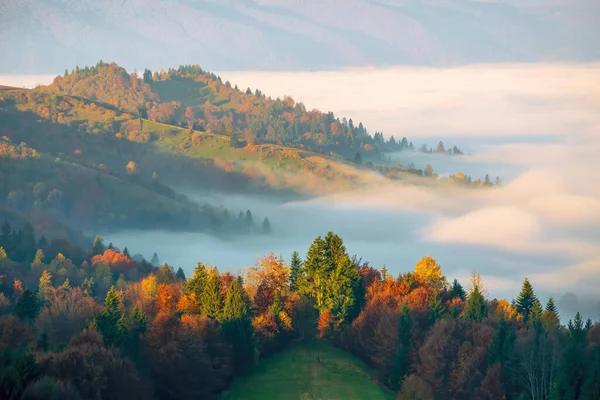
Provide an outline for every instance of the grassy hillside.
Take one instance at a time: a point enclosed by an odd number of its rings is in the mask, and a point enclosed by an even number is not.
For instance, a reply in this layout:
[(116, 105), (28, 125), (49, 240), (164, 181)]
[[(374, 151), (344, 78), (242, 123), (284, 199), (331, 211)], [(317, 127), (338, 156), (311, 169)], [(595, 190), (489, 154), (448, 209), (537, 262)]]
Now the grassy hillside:
[(223, 395), (223, 400), (260, 400), (264, 399), (301, 400), (315, 400), (319, 399), (336, 400), (364, 399), (369, 400), (390, 400), (395, 398), (394, 393), (374, 382), (369, 372), (362, 363), (351, 355), (323, 341), (316, 340), (297, 344), (292, 347), (272, 356), (262, 360), (255, 372), (236, 381), (229, 391)]

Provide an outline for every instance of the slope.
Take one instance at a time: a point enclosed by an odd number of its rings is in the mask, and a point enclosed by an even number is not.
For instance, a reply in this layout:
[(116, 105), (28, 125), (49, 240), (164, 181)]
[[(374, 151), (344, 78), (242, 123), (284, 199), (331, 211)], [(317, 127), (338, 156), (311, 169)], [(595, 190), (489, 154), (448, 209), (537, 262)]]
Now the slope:
[(351, 399), (380, 400), (395, 399), (394, 393), (374, 382), (369, 372), (362, 363), (351, 355), (320, 340), (299, 343), (281, 352), (262, 360), (255, 372), (236, 380), (231, 388), (223, 396), (223, 400), (294, 399), (315, 399), (342, 400)]

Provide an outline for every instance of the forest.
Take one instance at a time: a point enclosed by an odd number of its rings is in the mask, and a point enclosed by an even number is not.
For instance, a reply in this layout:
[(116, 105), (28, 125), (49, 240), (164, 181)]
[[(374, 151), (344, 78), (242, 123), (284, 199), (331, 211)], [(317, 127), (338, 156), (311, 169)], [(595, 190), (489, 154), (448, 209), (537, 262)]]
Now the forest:
[(363, 361), (373, 370), (377, 382), (396, 393), (396, 399), (599, 399), (600, 391), (600, 323), (584, 320), (578, 312), (573, 320), (563, 321), (552, 297), (544, 305), (536, 295), (532, 282), (526, 279), (513, 300), (488, 298), (485, 281), (474, 271), (469, 283), (446, 277), (433, 256), (425, 256), (413, 266), (398, 266), (407, 272), (392, 277), (385, 266), (379, 270), (346, 249), (342, 238), (332, 232), (314, 239), (304, 257), (295, 251), (288, 261), (272, 253), (260, 257), (253, 268), (232, 273), (199, 261), (188, 278), (183, 271), (161, 263), (156, 253), (150, 262), (97, 237), (88, 249), (62, 240), (47, 241), (28, 224), (17, 231), (5, 220), (0, 237), (0, 349), (2, 356), (0, 375), (0, 397), (8, 399), (180, 399), (189, 398), (216, 399), (240, 377), (250, 373), (262, 361), (298, 342), (314, 340), (337, 347)]

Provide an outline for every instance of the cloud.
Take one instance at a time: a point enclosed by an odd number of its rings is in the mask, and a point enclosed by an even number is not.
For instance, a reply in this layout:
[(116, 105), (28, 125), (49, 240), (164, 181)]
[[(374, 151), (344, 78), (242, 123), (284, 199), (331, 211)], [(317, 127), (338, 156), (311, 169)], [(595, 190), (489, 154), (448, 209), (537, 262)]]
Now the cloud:
[(600, 82), (600, 63), (578, 64), (481, 64), (451, 68), (423, 68), (405, 67), (348, 69), (339, 71), (309, 72), (220, 72), (221, 77), (241, 87), (259, 88), (268, 95), (275, 97), (290, 95), (305, 104), (308, 109), (316, 108), (361, 121), (372, 131), (381, 131), (387, 135), (406, 136), (411, 138), (433, 136), (463, 136), (546, 135), (561, 135), (584, 129), (598, 122), (597, 111), (600, 107), (600, 98), (596, 95)]
[(56, 76), (54, 75), (0, 75), (0, 85), (5, 86), (9, 86), (21, 88), (33, 88), (39, 85), (47, 85), (51, 83)]

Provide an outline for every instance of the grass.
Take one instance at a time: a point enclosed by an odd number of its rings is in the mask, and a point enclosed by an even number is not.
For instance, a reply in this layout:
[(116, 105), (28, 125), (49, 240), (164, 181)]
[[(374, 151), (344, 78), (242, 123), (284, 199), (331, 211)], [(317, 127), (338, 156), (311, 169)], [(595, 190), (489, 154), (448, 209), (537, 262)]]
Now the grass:
[(341, 399), (390, 400), (396, 398), (393, 392), (377, 384), (373, 379), (366, 366), (359, 360), (342, 350), (334, 347), (324, 341), (314, 340), (299, 343), (290, 348), (261, 361), (254, 372), (237, 380), (230, 389), (223, 395), (222, 400), (246, 400), (279, 399), (318, 400), (322, 399), (333, 400)]

